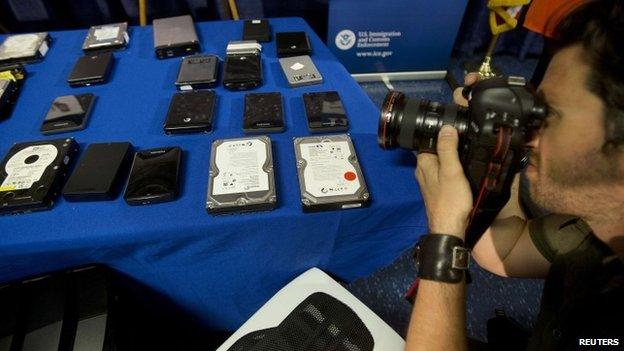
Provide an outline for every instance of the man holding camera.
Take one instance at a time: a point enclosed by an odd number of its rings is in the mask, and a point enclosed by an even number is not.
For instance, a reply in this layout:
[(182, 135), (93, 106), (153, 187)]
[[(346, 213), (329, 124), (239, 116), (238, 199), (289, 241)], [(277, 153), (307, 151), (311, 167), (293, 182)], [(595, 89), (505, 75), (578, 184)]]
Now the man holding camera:
[[(525, 172), (533, 202), (554, 214), (528, 220), (520, 206), (518, 176), (513, 186), (510, 200), (472, 250), (473, 259), (485, 269), (502, 276), (546, 279), (538, 321), (527, 348), (531, 350), (577, 349), (583, 345), (624, 345), (624, 190), (624, 2), (617, 0), (595, 0), (579, 7), (557, 27), (558, 48), (538, 89), (548, 105), (548, 115), (539, 132), (527, 145), (530, 150), (530, 160)], [(466, 350), (465, 313), (465, 282), (463, 272), (453, 266), (454, 249), (462, 246), (474, 198), (458, 157), (458, 134), (454, 127), (444, 126), (438, 135), (437, 154), (422, 153), (417, 156), (416, 176), (426, 205), (430, 234), (421, 238), (419, 266), (420, 282), (407, 338), (407, 350)], [(475, 83), (477, 78), (470, 74), (466, 80), (467, 85)], [(466, 105), (467, 101), (456, 94), (455, 102)]]

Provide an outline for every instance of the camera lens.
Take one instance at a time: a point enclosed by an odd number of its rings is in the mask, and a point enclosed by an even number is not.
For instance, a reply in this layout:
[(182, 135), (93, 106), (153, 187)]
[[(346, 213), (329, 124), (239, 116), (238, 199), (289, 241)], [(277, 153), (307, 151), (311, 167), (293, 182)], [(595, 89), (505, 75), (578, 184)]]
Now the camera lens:
[(399, 147), (406, 149), (435, 153), (438, 132), (446, 123), (453, 126), (458, 130), (460, 137), (467, 130), (468, 120), (465, 109), (454, 104), (445, 105), (424, 99), (407, 99), (402, 92), (393, 91), (388, 93), (382, 105), (378, 131), (378, 144), (385, 149), (391, 149)]

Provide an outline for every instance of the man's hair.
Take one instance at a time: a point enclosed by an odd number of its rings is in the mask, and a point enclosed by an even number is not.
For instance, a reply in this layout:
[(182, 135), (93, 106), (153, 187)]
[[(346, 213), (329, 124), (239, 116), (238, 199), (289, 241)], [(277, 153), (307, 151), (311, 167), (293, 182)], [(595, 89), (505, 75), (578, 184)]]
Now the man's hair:
[(561, 48), (579, 44), (583, 46), (586, 62), (591, 66), (591, 73), (586, 83), (589, 90), (598, 96), (605, 103), (605, 122), (606, 140), (602, 150), (607, 154), (624, 146), (624, 0), (595, 0), (585, 3), (577, 8), (556, 27), (557, 46)]

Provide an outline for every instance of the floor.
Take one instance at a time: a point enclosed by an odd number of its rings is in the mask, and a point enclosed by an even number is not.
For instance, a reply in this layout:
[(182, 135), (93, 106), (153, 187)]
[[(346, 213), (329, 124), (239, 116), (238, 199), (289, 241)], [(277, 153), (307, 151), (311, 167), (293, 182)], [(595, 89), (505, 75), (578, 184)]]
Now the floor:
[[(490, 273), (473, 264), (469, 270), (473, 280), (467, 289), (467, 321), (468, 335), (478, 340), (486, 340), (487, 334), (486, 324), (488, 319), (494, 317), (494, 310), (503, 308), (508, 316), (514, 319), (521, 325), (531, 329), (539, 310), (539, 304), (543, 283), (538, 280), (502, 278)], [(352, 282), (347, 288), (374, 311), (401, 335), (405, 336), (412, 306), (404, 299), (404, 295), (416, 275), (411, 252), (407, 251), (389, 266), (378, 271), (369, 277)], [(390, 82), (395, 90), (402, 91), (409, 97), (414, 98), (418, 97), (446, 103), (452, 101), (452, 90), (445, 80), (429, 80), (425, 81), (402, 81)], [(530, 78), (537, 63), (536, 57), (520, 60), (511, 56), (497, 56), (493, 63), (506, 75), (518, 75)], [(375, 105), (380, 106), (389, 89), (382, 82), (360, 83)], [(459, 83), (463, 82), (463, 60), (453, 59), (450, 66), (450, 70)]]

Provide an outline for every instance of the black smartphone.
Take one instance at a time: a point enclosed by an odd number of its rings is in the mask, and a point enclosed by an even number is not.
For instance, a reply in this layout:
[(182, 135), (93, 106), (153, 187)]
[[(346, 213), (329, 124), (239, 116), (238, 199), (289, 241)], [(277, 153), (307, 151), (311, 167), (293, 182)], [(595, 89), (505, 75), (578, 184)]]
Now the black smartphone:
[(278, 92), (270, 93), (253, 93), (245, 95), (243, 126), (243, 132), (248, 133), (281, 132), (285, 130), (282, 101), (282, 95)]
[(226, 56), (224, 67), (223, 83), (225, 88), (232, 90), (247, 90), (255, 88), (262, 84), (262, 66), (261, 55), (258, 51), (257, 53), (241, 54), (231, 54)]
[(48, 112), (40, 129), (41, 133), (46, 135), (85, 129), (95, 101), (95, 96), (90, 93), (86, 94), (72, 95), (57, 97), (53, 102)]
[(166, 134), (177, 134), (199, 132), (208, 132), (212, 131), (212, 125), (216, 95), (214, 91), (188, 91), (174, 94), (171, 101), (166, 120), (163, 127)]
[(186, 57), (182, 60), (175, 84), (179, 90), (188, 90), (201, 89), (213, 87), (216, 85), (218, 76), (218, 67), (219, 59), (213, 55), (194, 55)]
[(124, 197), (125, 201), (130, 205), (145, 205), (165, 202), (174, 200), (179, 195), (179, 176), (182, 154), (182, 150), (178, 147), (167, 147), (136, 152), (134, 158)]
[(115, 199), (119, 194), (128, 172), (132, 158), (132, 145), (127, 142), (120, 142), (116, 143), (98, 143), (90, 144), (81, 158), (67, 182), (62, 192), (65, 199), (69, 201), (87, 201), (110, 200)]
[(349, 122), (338, 92), (334, 91), (324, 92), (304, 93), (303, 98), (308, 126), (310, 132), (322, 132), (345, 131), (349, 130)]

